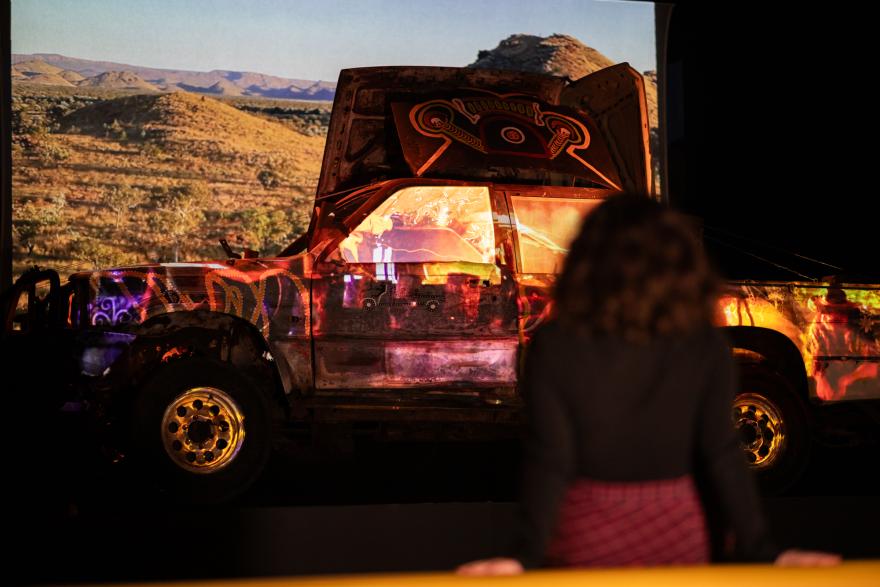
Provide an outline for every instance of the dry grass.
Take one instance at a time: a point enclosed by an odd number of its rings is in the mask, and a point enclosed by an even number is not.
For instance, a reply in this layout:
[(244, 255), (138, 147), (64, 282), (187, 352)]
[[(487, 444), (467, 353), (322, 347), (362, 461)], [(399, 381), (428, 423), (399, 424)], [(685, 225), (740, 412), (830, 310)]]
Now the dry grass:
[[(32, 264), (57, 268), (62, 275), (75, 270), (91, 269), (94, 265), (168, 260), (168, 250), (158, 244), (161, 239), (148, 228), (148, 219), (156, 213), (149, 197), (159, 188), (190, 184), (203, 186), (209, 192), (209, 202), (204, 211), (207, 220), (182, 250), (189, 259), (223, 257), (217, 239), (224, 236), (234, 243), (253, 246), (240, 221), (241, 212), (251, 209), (281, 210), (302, 217), (310, 212), (324, 145), (323, 137), (303, 135), (278, 122), (246, 113), (208, 97), (178, 93), (129, 96), (96, 102), (62, 116), (48, 116), (47, 126), (57, 121), (59, 132), (32, 132), (16, 135), (13, 159), (13, 210), (52, 205), (51, 198), (64, 195), (63, 221), (40, 227), (31, 256), (19, 237), (14, 250), (15, 274)], [(106, 193), (119, 185), (134, 192), (136, 204), (124, 212), (117, 229), (116, 214), (107, 203)], [(278, 181), (273, 189), (265, 189), (258, 179), (259, 171), (270, 169)], [(301, 227), (301, 223), (291, 222), (291, 231)]]

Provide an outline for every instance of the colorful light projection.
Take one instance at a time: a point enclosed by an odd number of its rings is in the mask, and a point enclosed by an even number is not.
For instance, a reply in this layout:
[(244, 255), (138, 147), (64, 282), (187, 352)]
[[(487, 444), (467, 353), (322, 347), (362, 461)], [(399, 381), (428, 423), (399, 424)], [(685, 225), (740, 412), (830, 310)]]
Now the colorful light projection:
[(536, 196), (520, 196), (510, 195), (509, 200), (513, 213), (518, 243), (520, 272), (517, 277), (518, 293), (517, 301), (520, 318), (520, 336), (523, 343), (533, 330), (548, 319), (552, 310), (551, 293), (556, 277), (561, 270), (571, 242), (577, 236), (585, 216), (603, 201), (602, 197), (590, 198), (576, 198)]
[[(205, 311), (234, 315), (253, 323), (265, 337), (281, 369), (287, 366), (289, 386), (305, 390), (315, 387), (367, 387), (436, 385), (443, 382), (493, 386), (514, 384), (517, 352), (515, 286), (511, 273), (495, 264), (494, 230), (488, 189), (484, 187), (404, 189), (404, 196), (385, 202), (360, 226), (361, 243), (373, 237), (369, 247), (351, 246), (355, 238), (337, 248), (340, 254), (365, 251), (369, 262), (313, 263), (309, 254), (291, 258), (232, 260), (222, 263), (170, 264), (96, 272), (82, 276), (90, 280), (90, 316), (92, 325), (128, 330), (162, 313)], [(411, 247), (405, 240), (391, 238), (396, 230), (438, 229), (454, 237), (452, 247), (445, 247), (449, 240), (427, 238)], [(429, 361), (423, 356), (429, 349), (433, 358)]]
[(578, 233), (585, 216), (603, 201), (599, 199), (582, 199), (555, 197), (551, 198), (543, 197), (513, 196), (509, 199), (513, 208), (518, 237), (522, 272), (530, 274), (557, 274), (561, 272), (565, 256), (568, 252), (571, 243)]
[(815, 310), (807, 331), (805, 350), (815, 358), (812, 375), (815, 382), (815, 393), (818, 398), (827, 401), (880, 397), (880, 380), (878, 367), (880, 363), (880, 290), (848, 289), (833, 285), (822, 292), (810, 296), (807, 305)]
[(358, 263), (450, 262), (494, 263), (494, 236), (491, 206), (488, 187), (446, 186), (414, 186), (400, 189), (378, 206), (339, 246), (344, 261)]
[(488, 186), (406, 186), (390, 195), (338, 245), (338, 255), (346, 263), (313, 274), (312, 288), (315, 384), (318, 389), (429, 386), (443, 384), (490, 386), (514, 386), (518, 338), (514, 280), (511, 272), (495, 263), (495, 230)]
[(342, 273), (315, 274), (312, 285), (315, 386), (319, 389), (382, 388), (467, 384), (471, 386), (514, 386), (518, 342), (515, 288), (511, 273), (494, 264), (459, 262), (422, 263), (348, 263)]
[[(531, 195), (506, 195), (518, 239), (519, 269), (496, 264), (495, 229), (489, 188), (484, 186), (431, 186), (403, 187), (383, 202), (335, 249), (346, 264), (329, 263), (325, 270), (313, 268), (308, 255), (287, 258), (147, 266), (96, 272), (82, 276), (90, 281), (89, 322), (98, 327), (128, 329), (162, 313), (204, 310), (240, 317), (255, 325), (271, 345), (280, 345), (289, 365), (296, 365), (297, 386), (311, 386), (311, 337), (315, 338), (316, 381), (327, 386), (405, 385), (407, 376), (414, 382), (466, 381), (467, 377), (499, 383), (507, 380), (515, 350), (551, 313), (550, 293), (570, 244), (586, 215), (603, 200)], [(761, 327), (783, 334), (803, 357), (813, 399), (830, 402), (880, 397), (880, 287), (743, 282), (730, 284), (718, 303), (717, 325)], [(412, 357), (427, 348), (448, 359), (449, 372), (443, 376), (403, 369), (400, 357)], [(494, 340), (494, 351), (461, 364), (479, 339)], [(474, 375), (477, 363), (489, 370), (488, 380)], [(496, 212), (495, 218), (502, 224), (510, 222), (506, 214)], [(417, 363), (435, 369), (437, 361)]]
[(303, 335), (310, 330), (310, 317), (307, 288), (304, 284), (302, 258), (295, 257), (290, 259), (239, 261), (234, 264), (211, 263), (171, 264), (92, 272), (88, 276), (90, 288), (88, 311), (90, 323), (95, 326), (111, 327), (139, 324), (156, 315), (180, 311), (208, 310), (232, 315), (250, 321), (267, 337), (272, 327), (276, 331), (283, 323), (289, 336)]
[[(284, 388), (306, 390), (312, 387), (311, 324), (312, 320), (305, 256), (275, 259), (231, 260), (227, 262), (181, 263), (108, 270), (76, 275), (72, 279), (88, 280), (89, 300), (85, 303), (90, 324), (102, 328), (104, 337), (122, 331), (132, 334), (130, 342), (141, 332), (139, 325), (158, 315), (177, 313), (189, 314), (201, 311), (234, 316), (252, 323), (266, 340), (272, 355), (276, 357)], [(195, 317), (194, 326), (207, 316)], [(204, 326), (210, 327), (209, 319)]]
[(782, 333), (792, 342), (803, 358), (809, 380), (811, 397), (828, 402), (862, 399), (880, 398), (880, 289), (861, 286), (820, 285), (799, 283), (788, 285), (749, 284), (733, 284), (719, 300), (718, 326), (750, 326), (766, 328)]

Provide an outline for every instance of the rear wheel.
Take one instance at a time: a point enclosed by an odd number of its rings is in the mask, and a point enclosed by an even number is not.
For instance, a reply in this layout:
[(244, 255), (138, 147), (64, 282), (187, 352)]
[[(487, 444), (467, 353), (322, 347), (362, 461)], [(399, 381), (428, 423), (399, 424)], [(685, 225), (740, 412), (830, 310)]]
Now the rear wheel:
[(766, 369), (749, 369), (742, 374), (740, 391), (735, 398), (733, 406), (733, 421), (740, 435), (741, 444), (750, 467), (755, 471), (762, 488), (765, 492), (773, 494), (781, 493), (793, 486), (801, 476), (809, 460), (811, 444), (806, 411), (802, 402), (795, 394), (786, 380), (774, 372)]
[(132, 431), (134, 435), (135, 461), (147, 476), (146, 481), (173, 500), (194, 503), (216, 503), (227, 501), (245, 491), (260, 475), (271, 452), (272, 432), (271, 404), (264, 393), (245, 376), (230, 365), (200, 358), (186, 358), (162, 367), (142, 389), (134, 404)]

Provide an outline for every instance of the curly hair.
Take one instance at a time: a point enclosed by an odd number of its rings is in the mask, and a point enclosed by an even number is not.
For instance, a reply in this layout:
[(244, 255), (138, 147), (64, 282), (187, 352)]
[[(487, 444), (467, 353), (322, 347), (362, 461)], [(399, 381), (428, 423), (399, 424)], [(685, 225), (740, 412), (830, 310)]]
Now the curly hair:
[(643, 343), (660, 336), (685, 334), (711, 324), (719, 281), (709, 262), (692, 225), (686, 217), (663, 206), (645, 195), (629, 193), (611, 196), (586, 217), (579, 234), (573, 242), (555, 289), (555, 315), (561, 323), (575, 330), (596, 335), (621, 337), (630, 342)]

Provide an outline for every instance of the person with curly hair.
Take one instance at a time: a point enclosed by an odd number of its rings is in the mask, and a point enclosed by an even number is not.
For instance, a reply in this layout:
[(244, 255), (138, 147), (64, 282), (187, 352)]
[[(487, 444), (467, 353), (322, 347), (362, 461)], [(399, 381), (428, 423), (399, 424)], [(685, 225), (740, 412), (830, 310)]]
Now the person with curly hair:
[(457, 570), (466, 575), (512, 574), (544, 565), (573, 567), (707, 564), (711, 555), (706, 504), (712, 504), (732, 540), (735, 560), (797, 565), (829, 565), (840, 561), (837, 555), (793, 550), (781, 552), (771, 538), (761, 508), (756, 483), (746, 465), (730, 416), (737, 383), (736, 367), (724, 334), (712, 325), (718, 282), (689, 219), (641, 194), (620, 194), (608, 198), (587, 216), (568, 253), (554, 292), (553, 318), (535, 330), (528, 345), (522, 385), (527, 414), (518, 532), (508, 557), (470, 562)]

